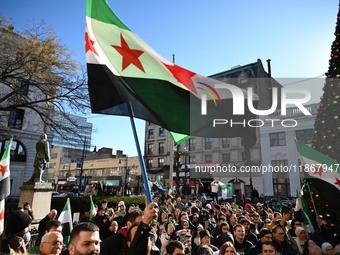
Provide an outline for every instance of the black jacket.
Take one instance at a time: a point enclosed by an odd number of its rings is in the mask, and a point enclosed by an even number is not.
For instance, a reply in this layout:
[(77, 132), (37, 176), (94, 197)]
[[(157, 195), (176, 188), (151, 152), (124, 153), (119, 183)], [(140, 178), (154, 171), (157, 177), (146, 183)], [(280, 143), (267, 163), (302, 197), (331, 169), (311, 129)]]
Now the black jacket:
[(274, 239), (273, 242), (275, 245), (277, 251), (282, 255), (295, 255), (297, 253), (293, 248), (292, 244), (286, 240), (280, 244)]
[(256, 244), (258, 240), (256, 235), (253, 233), (249, 231), (249, 232), (246, 236), (248, 241), (252, 243), (254, 245)]
[(107, 238), (102, 242), (101, 247), (100, 254), (103, 255), (120, 255), (122, 250), (123, 245), (125, 238), (123, 234), (119, 233), (115, 235)]
[(329, 242), (333, 247), (339, 243), (339, 241), (326, 227), (322, 226), (320, 227), (322, 228), (317, 228), (314, 233), (313, 233), (311, 238), (316, 244), (317, 245), (321, 247), (322, 243), (327, 242)]
[(184, 184), (182, 188), (182, 194), (185, 195), (190, 195), (191, 193), (191, 189), (190, 185)]
[(134, 238), (128, 251), (127, 255), (146, 254), (147, 254), (147, 250), (148, 246), (149, 235), (151, 228), (147, 228), (140, 224), (135, 234)]
[(254, 245), (252, 243), (248, 241), (246, 237), (245, 237), (242, 243), (238, 243), (236, 240), (236, 238), (234, 238), (235, 242), (234, 240), (234, 246), (236, 250), (239, 254), (240, 255), (242, 255), (247, 254), (248, 250)]
[(256, 243), (257, 244), (248, 249), (247, 254), (245, 255), (257, 255), (262, 254), (262, 243), (263, 242), (259, 241)]
[(39, 222), (38, 231), (40, 239), (44, 234), (45, 234), (46, 228), (48, 221), (50, 221), (50, 219), (48, 215), (46, 215), (45, 218), (44, 218)]

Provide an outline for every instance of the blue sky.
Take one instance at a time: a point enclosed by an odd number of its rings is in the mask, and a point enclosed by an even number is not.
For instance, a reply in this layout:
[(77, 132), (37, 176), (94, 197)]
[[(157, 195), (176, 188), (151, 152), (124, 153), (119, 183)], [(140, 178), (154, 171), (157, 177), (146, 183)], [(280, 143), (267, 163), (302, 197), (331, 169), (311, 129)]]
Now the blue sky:
[[(203, 75), (209, 75), (227, 70), (236, 65), (243, 65), (254, 62), (260, 57), (266, 69), (266, 59), (271, 59), (272, 74), (274, 78), (306, 78), (317, 77), (327, 72), (331, 44), (334, 39), (334, 34), (338, 9), (339, 0), (300, 0), (274, 1), (270, 0), (252, 1), (248, 0), (240, 1), (217, 0), (211, 1), (176, 0), (170, 1), (148, 0), (130, 0), (120, 1), (108, 0), (109, 5), (122, 21), (137, 35), (165, 58), (172, 61), (172, 54), (176, 54), (176, 64)], [(85, 21), (85, 0), (10, 0), (1, 0), (1, 13), (10, 17), (17, 28), (25, 28), (34, 19), (38, 21), (43, 20), (54, 28), (64, 44), (68, 45), (71, 51), (75, 52), (78, 60), (85, 65), (84, 41)], [(122, 150), (130, 156), (137, 155), (130, 125), (130, 119), (124, 117), (95, 115), (88, 119), (94, 124), (95, 131), (92, 142), (97, 148), (108, 147), (118, 150)], [(321, 86), (304, 84), (310, 90), (315, 98), (321, 97)], [(144, 137), (144, 121), (136, 120), (140, 140), (143, 145)]]

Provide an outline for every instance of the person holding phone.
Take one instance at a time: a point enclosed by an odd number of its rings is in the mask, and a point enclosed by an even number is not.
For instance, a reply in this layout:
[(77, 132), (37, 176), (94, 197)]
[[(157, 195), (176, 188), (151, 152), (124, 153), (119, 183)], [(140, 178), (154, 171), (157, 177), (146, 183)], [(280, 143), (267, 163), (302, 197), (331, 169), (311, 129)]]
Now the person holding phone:
[(29, 216), (30, 216), (32, 220), (34, 220), (33, 211), (30, 206), (30, 204), (31, 203), (28, 202), (24, 203), (24, 207), (23, 207), (25, 211), (26, 209)]

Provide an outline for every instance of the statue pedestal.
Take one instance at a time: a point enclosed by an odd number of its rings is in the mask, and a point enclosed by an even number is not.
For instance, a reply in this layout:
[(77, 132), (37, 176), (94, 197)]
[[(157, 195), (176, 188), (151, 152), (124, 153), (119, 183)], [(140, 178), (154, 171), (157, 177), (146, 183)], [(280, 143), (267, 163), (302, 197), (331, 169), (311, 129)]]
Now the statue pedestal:
[(34, 221), (39, 221), (45, 217), (49, 213), (51, 209), (51, 201), (53, 186), (52, 188), (52, 183), (43, 183), (37, 182), (35, 183), (23, 184), (20, 188), (21, 192), (18, 206), (23, 207), (24, 202), (29, 202), (34, 216)]

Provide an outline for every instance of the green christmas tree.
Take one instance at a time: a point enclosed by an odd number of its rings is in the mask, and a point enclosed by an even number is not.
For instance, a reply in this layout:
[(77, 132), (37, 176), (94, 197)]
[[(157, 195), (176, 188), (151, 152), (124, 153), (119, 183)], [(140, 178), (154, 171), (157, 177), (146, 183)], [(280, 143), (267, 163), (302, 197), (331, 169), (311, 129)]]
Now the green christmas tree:
[[(315, 123), (314, 131), (314, 135), (312, 147), (331, 158), (339, 162), (340, 162), (340, 10), (339, 8), (335, 32), (335, 39), (331, 47), (331, 57), (329, 61), (329, 68), (326, 77), (323, 89), (324, 91), (318, 111)], [(335, 206), (324, 201), (315, 187), (312, 180), (309, 183), (310, 187), (310, 191), (304, 190), (305, 194), (310, 197), (309, 203), (311, 211), (314, 213), (315, 217), (318, 216), (326, 220), (329, 226), (329, 230), (336, 236), (340, 236), (340, 229), (339, 225), (340, 219), (339, 207)]]
[(338, 14), (335, 32), (335, 39), (331, 48), (331, 58), (329, 62), (329, 68), (323, 89), (324, 93), (321, 98), (321, 102), (316, 119), (314, 133), (313, 145), (312, 147), (317, 150), (335, 160), (340, 162), (340, 10)]
[(335, 236), (340, 237), (340, 227), (339, 223), (340, 215), (340, 209), (327, 203), (322, 199), (317, 190), (314, 186), (312, 182), (308, 182), (308, 185), (305, 185), (303, 191), (304, 196), (306, 200), (309, 204), (309, 208), (311, 212), (314, 219), (318, 216), (327, 222), (329, 231), (335, 235)]

